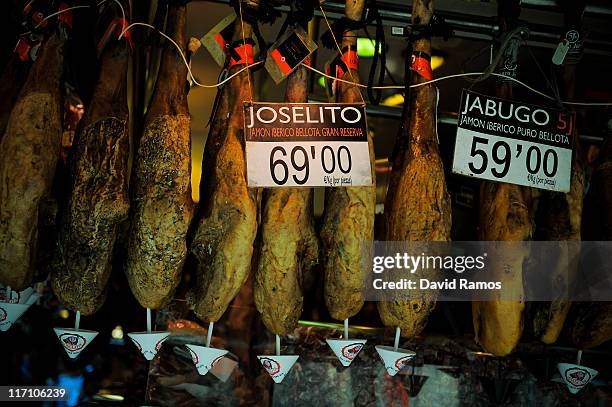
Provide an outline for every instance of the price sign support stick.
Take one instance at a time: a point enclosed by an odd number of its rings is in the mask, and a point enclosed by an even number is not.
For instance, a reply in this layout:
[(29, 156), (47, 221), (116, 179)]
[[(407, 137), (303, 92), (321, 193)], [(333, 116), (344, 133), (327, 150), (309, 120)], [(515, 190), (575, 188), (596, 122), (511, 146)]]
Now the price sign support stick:
[(210, 347), (211, 343), (213, 330), (214, 324), (214, 322), (209, 322), (209, 325), (207, 333), (206, 343), (206, 347)]
[(11, 290), (10, 284), (9, 286), (6, 286), (6, 302), (9, 303), (10, 303), (12, 291)]
[(398, 352), (400, 337), (401, 330), (399, 326), (397, 326), (396, 329), (395, 334), (394, 347), (394, 351)]
[(81, 314), (77, 309), (75, 317), (75, 322), (74, 326), (75, 330), (79, 330), (80, 324), (80, 320)]
[(583, 352), (582, 350), (578, 350), (576, 364), (579, 365), (581, 364), (582, 352)]
[(279, 356), (280, 356), (280, 339), (279, 335), (276, 335), (276, 355)]
[(348, 319), (347, 317), (344, 321), (344, 339), (348, 339), (349, 337), (349, 328)]
[(151, 325), (151, 310), (152, 309), (148, 308), (146, 310), (147, 332), (150, 333), (152, 332)]

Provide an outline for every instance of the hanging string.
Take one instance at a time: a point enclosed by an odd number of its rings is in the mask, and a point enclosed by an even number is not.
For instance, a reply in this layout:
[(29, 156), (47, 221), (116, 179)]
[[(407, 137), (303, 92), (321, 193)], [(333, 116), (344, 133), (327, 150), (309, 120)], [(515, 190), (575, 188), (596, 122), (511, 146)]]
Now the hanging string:
[[(336, 46), (340, 54), (342, 54), (342, 50), (336, 38), (334, 31), (331, 26), (323, 9), (319, 2), (319, 7), (326, 24)], [(352, 80), (351, 82), (347, 81), (341, 81), (343, 82), (355, 85), (358, 85), (354, 77), (351, 69), (349, 68), (348, 70)], [(361, 99), (364, 105), (366, 104), (365, 100), (362, 94), (359, 86), (356, 87), (358, 91)], [(336, 79), (336, 78), (326, 75), (324, 75), (332, 79)]]
[[(415, 88), (438, 82), (456, 78), (462, 78), (486, 75), (498, 77), (506, 79), (516, 83), (524, 87), (534, 93), (538, 95), (556, 102), (556, 98), (546, 94), (517, 79), (513, 78), (494, 72), (490, 73), (486, 72), (468, 72), (470, 73), (451, 74), (416, 84), (410, 85), (410, 88)], [(305, 67), (327, 78), (359, 87), (364, 88), (368, 88), (367, 85), (357, 83), (333, 77), (315, 68), (305, 64), (301, 64)], [(612, 106), (612, 102), (577, 102), (561, 101), (562, 104), (569, 105), (591, 107), (607, 107)], [(386, 86), (373, 86), (372, 89), (405, 89), (405, 86), (395, 85), (390, 85)]]
[(222, 86), (229, 81), (251, 67), (264, 63), (262, 61), (258, 61), (252, 64), (246, 66), (224, 79), (224, 80), (213, 85), (207, 85), (199, 83), (195, 78), (192, 72), (188, 62), (180, 46), (170, 37), (152, 25), (145, 23), (135, 22), (126, 27), (122, 32), (121, 35), (123, 35), (133, 27), (136, 26), (142, 26), (150, 28), (154, 30), (163, 37), (172, 43), (176, 48), (183, 61), (187, 68), (188, 73), (190, 78), (196, 86), (207, 88), (216, 88)]
[[(244, 27), (244, 24), (242, 8), (242, 0), (238, 0), (239, 8), (239, 14), (241, 22), (242, 34), (243, 44), (245, 51), (245, 56), (244, 61), (245, 59), (246, 69), (250, 68), (249, 67), (249, 64), (247, 55), (246, 54), (246, 39)], [(247, 78), (249, 89), (249, 101), (251, 101), (252, 103), (253, 97), (253, 91), (250, 78), (250, 73), (247, 74)]]
[[(113, 0), (114, 3), (117, 4), (120, 9), (122, 16), (123, 21), (127, 21), (126, 18), (126, 16), (124, 8), (120, 1), (116, 0)], [(96, 5), (99, 6), (102, 4), (107, 2), (109, 0), (102, 0)], [(121, 40), (123, 36), (123, 33), (121, 33), (118, 39)]]

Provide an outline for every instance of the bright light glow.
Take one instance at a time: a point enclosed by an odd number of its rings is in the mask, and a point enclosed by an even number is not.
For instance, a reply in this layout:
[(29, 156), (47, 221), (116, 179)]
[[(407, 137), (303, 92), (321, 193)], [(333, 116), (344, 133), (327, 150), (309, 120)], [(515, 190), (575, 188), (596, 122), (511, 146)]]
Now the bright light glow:
[(69, 311), (66, 309), (61, 309), (58, 314), (60, 318), (64, 319), (68, 319), (69, 317)]
[(432, 70), (435, 70), (444, 64), (445, 60), (443, 56), (435, 55), (434, 54), (431, 58), (431, 66)]
[[(374, 56), (375, 51), (375, 47), (376, 41), (368, 38), (357, 38), (357, 53), (359, 57), (370, 58)], [(379, 53), (382, 52), (381, 44), (378, 44)]]
[(401, 93), (397, 93), (392, 95), (385, 98), (381, 103), (382, 105), (389, 106), (398, 106), (403, 104), (404, 102), (404, 97)]
[(318, 80), (317, 81), (319, 86), (321, 86), (323, 88), (327, 87), (326, 86), (326, 78), (323, 76), (319, 76)]
[(96, 396), (103, 399), (115, 401), (123, 401), (124, 397), (121, 395), (114, 394), (110, 394), (107, 390), (101, 390)]
[(111, 335), (113, 339), (119, 340), (123, 339), (124, 336), (122, 328), (120, 325), (118, 325), (112, 330)]

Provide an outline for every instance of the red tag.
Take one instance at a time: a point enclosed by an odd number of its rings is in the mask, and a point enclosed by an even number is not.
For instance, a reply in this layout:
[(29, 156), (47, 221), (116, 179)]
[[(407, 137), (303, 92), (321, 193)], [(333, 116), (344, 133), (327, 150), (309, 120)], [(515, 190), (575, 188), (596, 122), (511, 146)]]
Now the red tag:
[(217, 33), (214, 37), (215, 41), (217, 42), (223, 53), (227, 53), (228, 44), (226, 42), (224, 38), (221, 34), (222, 33)]
[[(254, 64), (254, 53), (252, 44), (242, 44), (231, 51), (230, 56), (231, 54), (230, 61), (228, 68), (235, 66), (233, 65), (246, 64)], [(239, 57), (241, 59), (236, 60), (235, 57)]]
[[(349, 48), (349, 50), (343, 53), (341, 57), (341, 59), (346, 65), (348, 69), (351, 69), (357, 71), (358, 69), (358, 56), (356, 50), (353, 50)], [(344, 72), (338, 77), (341, 78), (344, 74)]]
[(14, 50), (14, 51), (18, 56), (21, 61), (26, 62), (30, 60), (30, 52), (32, 48), (32, 44), (26, 39), (22, 37), (18, 41)]
[[(98, 42), (97, 46), (98, 52), (101, 52), (108, 43), (112, 38), (119, 39), (119, 37), (129, 25), (126, 19), (120, 18), (114, 18), (109, 24), (106, 30)], [(131, 49), (132, 48), (132, 44), (130, 32), (129, 31), (124, 33), (123, 37), (128, 43)]]
[(433, 73), (431, 68), (430, 59), (427, 54), (421, 53), (413, 53), (411, 58), (411, 69), (418, 74), (424, 78), (428, 80), (433, 80)]
[(285, 56), (284, 58), (278, 50), (279, 49), (276, 49), (271, 52), (271, 55), (278, 66), (282, 72), (286, 75), (290, 73), (291, 69), (290, 65), (286, 63)]
[(129, 23), (126, 19), (122, 18), (117, 18), (120, 23), (119, 27), (120, 27), (117, 31), (117, 37), (118, 39), (122, 32), (123, 33), (123, 37), (132, 49), (132, 44), (131, 35), (130, 31), (124, 31), (128, 28), (129, 24)]
[(308, 66), (311, 66), (311, 60), (310, 56), (307, 56), (303, 61), (302, 63)]
[(65, 24), (68, 28), (72, 29), (73, 18), (72, 11), (63, 11), (69, 8), (69, 6), (65, 3), (61, 3), (59, 6), (59, 11), (61, 12), (58, 16), (58, 21), (61, 23)]

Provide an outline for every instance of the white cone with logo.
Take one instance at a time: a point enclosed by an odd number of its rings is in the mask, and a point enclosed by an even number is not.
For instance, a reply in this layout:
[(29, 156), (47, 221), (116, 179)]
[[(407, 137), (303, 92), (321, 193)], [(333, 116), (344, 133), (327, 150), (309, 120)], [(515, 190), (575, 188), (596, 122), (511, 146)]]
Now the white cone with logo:
[(281, 383), (287, 374), (295, 363), (299, 357), (298, 355), (271, 355), (269, 356), (257, 356), (257, 357), (264, 368), (270, 375), (275, 383)]
[(6, 303), (0, 302), (0, 331), (7, 331), (12, 325), (16, 321), (23, 315), (32, 304), (26, 304)]
[(186, 346), (190, 353), (193, 361), (197, 370), (200, 375), (206, 375), (210, 369), (220, 361), (228, 351), (224, 349), (220, 349), (196, 345), (188, 344)]
[(577, 393), (597, 376), (598, 371), (584, 366), (566, 363), (559, 363), (558, 368), (562, 379), (572, 394), (576, 394)]
[(401, 369), (407, 365), (409, 361), (413, 359), (416, 355), (416, 353), (412, 351), (404, 349), (399, 348), (396, 350), (390, 346), (384, 346), (380, 345), (375, 347), (382, 360), (389, 375), (392, 376), (396, 375)]
[(99, 332), (87, 330), (63, 328), (53, 328), (62, 346), (70, 358), (76, 358), (91, 342), (98, 334)]
[(165, 331), (154, 332), (138, 332), (128, 333), (128, 335), (133, 342), (139, 350), (147, 360), (151, 360), (154, 358), (161, 347), (162, 343), (167, 339), (171, 332)]
[(362, 349), (367, 341), (368, 340), (362, 339), (326, 339), (328, 344), (340, 361), (343, 366), (348, 367), (353, 361)]
[(225, 382), (229, 379), (233, 371), (238, 364), (239, 363), (234, 360), (227, 357), (222, 357), (219, 361), (214, 364), (210, 370), (210, 373), (217, 377), (220, 381)]

